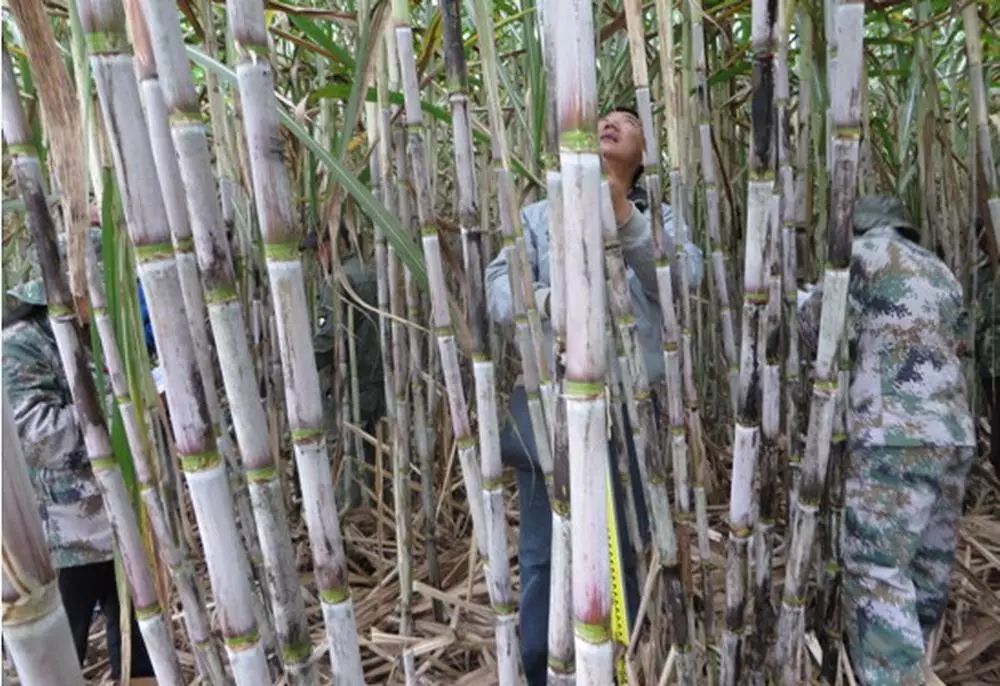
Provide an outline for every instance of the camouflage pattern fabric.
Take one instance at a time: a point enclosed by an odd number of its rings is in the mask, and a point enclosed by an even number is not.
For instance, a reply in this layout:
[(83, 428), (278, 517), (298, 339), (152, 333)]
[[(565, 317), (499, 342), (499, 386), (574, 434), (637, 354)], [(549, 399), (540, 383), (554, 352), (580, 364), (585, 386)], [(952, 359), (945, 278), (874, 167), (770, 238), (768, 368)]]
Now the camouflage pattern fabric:
[(975, 453), (972, 447), (935, 447), (913, 448), (873, 447), (853, 450), (849, 456), (845, 487), (846, 504), (842, 547), (844, 575), (842, 601), (849, 653), (859, 682), (869, 686), (923, 685), (922, 664), (925, 642), (940, 620), (946, 604), (966, 477)]
[[(354, 333), (360, 404), (360, 414), (363, 425), (379, 418), (384, 411), (384, 395), (377, 317), (369, 310), (352, 303), (354, 311)], [(342, 312), (339, 334), (335, 326), (337, 318), (334, 308), (334, 286), (323, 284), (318, 293), (318, 315), (317, 328), (314, 337), (314, 348), (319, 375), (324, 409), (324, 421), (328, 434), (328, 439), (335, 441), (339, 438), (339, 399), (333, 397), (334, 370), (333, 365), (339, 335), (347, 336), (347, 322)], [(356, 256), (344, 261), (342, 267), (349, 283), (356, 293), (368, 304), (373, 307), (377, 305), (377, 282), (373, 267), (364, 265)]]
[(978, 372), (980, 377), (994, 378), (1000, 376), (1000, 297), (996, 294), (1000, 288), (1000, 272), (993, 267), (987, 259), (978, 266), (976, 277), (976, 343), (975, 347)]
[[(851, 447), (894, 446), (975, 446), (974, 426), (968, 403), (960, 353), (967, 338), (967, 318), (960, 284), (940, 259), (930, 252), (902, 236), (894, 226), (881, 226), (865, 232), (853, 241), (848, 308), (848, 333), (852, 362), (848, 415), (848, 431)], [(815, 288), (800, 310), (799, 325), (804, 345), (814, 352), (818, 337), (822, 288)]]
[(112, 534), (99, 489), (89, 464), (74, 408), (51, 329), (43, 316), (21, 320), (3, 329), (3, 376), (39, 505), (44, 530), (54, 566), (58, 568), (73, 567), (112, 559)]

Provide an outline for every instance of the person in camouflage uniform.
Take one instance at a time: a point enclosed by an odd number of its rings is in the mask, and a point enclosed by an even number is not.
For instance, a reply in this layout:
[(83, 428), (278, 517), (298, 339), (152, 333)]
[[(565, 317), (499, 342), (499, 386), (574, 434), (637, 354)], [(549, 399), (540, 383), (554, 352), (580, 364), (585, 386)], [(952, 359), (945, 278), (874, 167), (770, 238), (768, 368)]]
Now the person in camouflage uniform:
[[(856, 201), (848, 305), (848, 340), (851, 364), (847, 409), (848, 443), (842, 549), (844, 579), (841, 599), (849, 652), (858, 680), (869, 686), (893, 686), (924, 683), (924, 645), (945, 610), (966, 478), (974, 453), (974, 428), (960, 359), (967, 333), (961, 285), (941, 260), (918, 244), (919, 235), (895, 198), (867, 197)], [(822, 290), (816, 287), (803, 304), (799, 323), (805, 346), (816, 351)]]
[[(41, 279), (25, 283), (8, 293), (18, 303), (3, 314), (3, 378), (37, 498), (46, 539), (80, 663), (84, 663), (95, 606), (100, 605), (107, 622), (106, 633), (112, 679), (121, 676), (121, 636), (111, 526), (87, 456), (76, 413), (48, 319), (44, 290)], [(133, 614), (131, 676), (153, 678), (153, 671)]]
[[(332, 446), (341, 443), (341, 405), (334, 392), (336, 370), (335, 363), (340, 336), (349, 336), (346, 309), (342, 304), (345, 297), (353, 311), (355, 364), (358, 384), (360, 428), (370, 434), (374, 434), (377, 423), (385, 411), (382, 365), (377, 316), (369, 309), (357, 303), (353, 295), (335, 283), (323, 281), (317, 292), (317, 320), (313, 343), (323, 402), (324, 423), (328, 437), (328, 444)], [(351, 289), (370, 307), (377, 307), (377, 279), (373, 264), (366, 264), (355, 254), (341, 261), (341, 268)], [(364, 483), (371, 483), (371, 471), (356, 467), (354, 483), (341, 485), (340, 502), (353, 506), (360, 504), (362, 498), (359, 478), (365, 474)], [(372, 462), (373, 454), (369, 445), (365, 441), (363, 459), (368, 463)], [(325, 242), (319, 245), (320, 260), (329, 260)], [(338, 291), (343, 295), (339, 316), (335, 309), (335, 298)], [(354, 444), (343, 446), (342, 454), (352, 454)], [(350, 398), (350, 380), (349, 376), (343, 380)], [(350, 346), (345, 345), (344, 350), (350, 355)], [(346, 368), (351, 369), (351, 360)]]

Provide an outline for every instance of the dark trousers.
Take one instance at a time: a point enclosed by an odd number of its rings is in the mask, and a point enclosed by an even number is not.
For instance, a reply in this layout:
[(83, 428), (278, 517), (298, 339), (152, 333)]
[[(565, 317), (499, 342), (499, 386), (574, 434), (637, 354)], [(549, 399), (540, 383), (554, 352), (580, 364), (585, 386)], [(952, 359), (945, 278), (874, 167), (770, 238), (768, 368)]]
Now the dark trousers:
[[(90, 630), (95, 608), (99, 605), (106, 620), (107, 647), (111, 668), (111, 677), (118, 680), (121, 676), (121, 635), (119, 623), (119, 606), (114, 565), (113, 560), (58, 569), (58, 583), (64, 607), (68, 618), (75, 647), (81, 667), (85, 661)], [(133, 612), (131, 623), (131, 643), (132, 661), (130, 673), (131, 677), (154, 677), (153, 670)]]
[[(551, 527), (552, 516), (544, 479), (538, 463), (537, 450), (533, 436), (525, 391), (520, 386), (512, 393), (510, 403), (511, 420), (501, 433), (501, 451), (505, 463), (516, 468), (520, 514), (520, 525), (518, 535), (518, 553), (521, 587), (519, 619), (522, 660), (528, 686), (545, 686), (547, 670), (547, 641), (550, 585)], [(623, 566), (626, 601), (630, 621), (634, 621), (640, 600), (636, 572), (635, 556), (628, 543), (622, 489), (616, 469), (612, 468), (611, 473)], [(640, 530), (645, 538), (648, 523), (634, 447), (631, 440), (631, 430), (626, 426), (630, 479), (635, 498)]]

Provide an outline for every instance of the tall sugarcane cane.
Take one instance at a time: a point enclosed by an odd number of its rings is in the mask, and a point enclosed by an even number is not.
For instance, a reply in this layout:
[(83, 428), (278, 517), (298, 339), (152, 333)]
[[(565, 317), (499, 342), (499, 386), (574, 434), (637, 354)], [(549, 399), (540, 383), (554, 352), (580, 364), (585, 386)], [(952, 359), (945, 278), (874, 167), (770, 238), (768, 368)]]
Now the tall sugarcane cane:
[[(552, 324), (555, 366), (554, 375), (559, 391), (555, 403), (553, 423), (553, 467), (550, 504), (552, 512), (552, 537), (550, 567), (550, 590), (547, 645), (547, 678), (550, 686), (569, 686), (575, 683), (571, 558), (571, 527), (569, 494), (570, 478), (565, 393), (565, 344), (567, 337), (566, 325), (565, 238), (561, 177), (558, 172), (548, 171), (547, 176), (547, 195), (549, 204), (550, 244), (550, 319)], [(549, 14), (544, 18), (549, 24)]]
[(9, 58), (4, 50), (3, 57), (4, 76), (9, 86), (3, 90), (3, 135), (13, 159), (12, 165), (19, 190), (28, 210), (27, 216), (45, 286), (49, 319), (80, 423), (87, 454), (98, 483), (116, 542), (121, 552), (123, 565), (139, 623), (157, 678), (163, 683), (180, 684), (182, 679), (167, 621), (160, 604), (150, 564), (120, 467), (114, 456), (93, 377), (89, 369), (82, 331), (73, 313), (73, 298), (64, 274), (56, 246), (56, 229), (46, 201), (44, 183), (37, 151), (31, 141), (31, 130), (24, 115)]
[[(986, 182), (986, 189), (989, 212), (994, 233), (993, 240), (995, 246), (1000, 246), (1000, 190), (992, 148), (989, 121), (987, 113), (987, 92), (984, 85), (982, 44), (978, 12), (979, 2), (969, 1), (962, 7), (962, 17), (965, 37), (971, 96), (970, 123), (975, 126), (978, 164)], [(974, 175), (979, 170), (971, 170)]]
[(494, 363), (489, 359), (477, 358), (473, 364), (476, 386), (479, 437), (483, 468), (483, 495), (489, 550), (487, 583), (496, 618), (495, 630), (499, 683), (503, 686), (522, 684), (524, 680), (521, 668), (520, 650), (516, 627), (516, 606), (513, 597), (507, 553), (507, 532), (497, 411)]
[[(555, 394), (550, 421), (552, 467), (549, 492), (552, 517), (547, 655), (547, 679), (550, 686), (566, 686), (576, 683), (573, 622), (570, 496), (570, 476), (565, 393), (565, 344), (567, 339), (565, 261), (565, 233), (561, 176), (558, 171), (558, 119), (555, 109), (556, 74), (555, 37), (559, 15), (549, 1), (540, 3), (543, 40), (542, 50), (546, 82), (546, 180), (549, 220), (549, 256), (550, 278), (549, 315), (552, 331), (552, 370), (555, 386)], [(499, 117), (499, 93), (496, 88), (495, 47), (490, 39), (485, 46), (490, 60), (484, 62), (492, 126), (501, 128), (502, 140), (496, 143), (492, 152), (500, 154), (498, 176), (503, 179), (504, 152), (507, 144), (504, 123)], [(513, 201), (505, 196), (511, 190), (508, 184), (501, 187), (500, 207), (502, 224), (508, 233), (513, 226), (515, 235), (520, 231), (511, 214)], [(478, 18), (480, 35), (493, 35), (491, 14), (482, 10)]]
[[(693, 367), (689, 375), (682, 372), (684, 365), (690, 366), (690, 337), (686, 329), (690, 315), (687, 271), (687, 260), (681, 261), (683, 253), (671, 236), (665, 236), (659, 227), (659, 191), (655, 188), (650, 198), (653, 233), (659, 303), (663, 317), (662, 338), (666, 377), (665, 390), (666, 410), (677, 515), (678, 552), (684, 579), (690, 579), (689, 524), (692, 514), (688, 430), (684, 407), (685, 377), (691, 382), (687, 386), (689, 408), (697, 408), (697, 398), (693, 383)], [(678, 233), (685, 224), (686, 190), (684, 152), (681, 148), (679, 128), (682, 115), (673, 65), (674, 43), (670, 3), (666, 0), (658, 0), (657, 6), (659, 31), (661, 35), (661, 67), (664, 84), (664, 94), (668, 99), (667, 127), (671, 167), (670, 173), (674, 224)], [(700, 421), (696, 411), (691, 417), (691, 434), (698, 442), (692, 451), (695, 456), (702, 456)], [(689, 631), (693, 630), (693, 599), (692, 588), (684, 588)], [(676, 286), (680, 287), (683, 319), (679, 320), (674, 295)], [(707, 518), (702, 516), (702, 530), (707, 537)], [(678, 654), (678, 660), (687, 660), (690, 656)]]
[(490, 595), (496, 615), (495, 629), (500, 684), (521, 684), (520, 650), (516, 630), (516, 616), (506, 551), (507, 533), (503, 493), (494, 363), (488, 354), (486, 312), (484, 299), (483, 272), (484, 263), (478, 211), (476, 207), (476, 184), (468, 98), (465, 92), (467, 85), (464, 49), (461, 38), (460, 4), (455, 0), (441, 0), (440, 6), (444, 25), (445, 58), (448, 75), (457, 177), (459, 220), (462, 232), (463, 259), (468, 297), (467, 308), (473, 347), (473, 366), (483, 479), (484, 522), (487, 531)]
[(777, 512), (779, 441), (781, 425), (781, 340), (782, 280), (780, 268), (781, 236), (780, 220), (782, 199), (775, 184), (770, 200), (765, 255), (765, 266), (767, 297), (761, 327), (763, 349), (761, 365), (761, 400), (759, 486), (756, 517), (753, 523), (753, 592), (751, 596), (753, 622), (748, 622), (745, 640), (748, 648), (746, 664), (751, 682), (763, 685), (765, 660), (775, 616), (772, 600), (773, 531)]
[(575, 649), (578, 684), (609, 684), (613, 677), (613, 657), (609, 631), (610, 595), (607, 509), (597, 504), (605, 502), (607, 460), (605, 382), (606, 360), (604, 325), (606, 311), (602, 235), (599, 206), (601, 164), (596, 135), (597, 99), (592, 3), (575, 0), (564, 4), (564, 12), (556, 28), (556, 79), (565, 238), (566, 321), (574, 335), (567, 339), (565, 387), (570, 468), (570, 492), (572, 519), (573, 603), (575, 622)]
[(129, 230), (136, 253), (139, 274), (147, 299), (155, 338), (166, 377), (166, 396), (176, 445), (189, 488), (200, 531), (229, 660), (238, 684), (261, 684), (269, 682), (267, 664), (253, 608), (255, 602), (249, 579), (249, 565), (239, 537), (225, 466), (217, 450), (181, 294), (178, 271), (141, 106), (126, 36), (124, 14), (119, 1), (91, 0), (81, 4), (81, 18), (88, 40), (91, 62)]
[[(800, 365), (797, 316), (798, 241), (800, 222), (800, 212), (804, 212), (804, 199), (800, 198), (801, 179), (797, 178), (792, 149), (793, 132), (790, 108), (789, 27), (793, 3), (788, 0), (779, 0), (776, 27), (778, 54), (776, 65), (775, 93), (778, 168), (778, 182), (781, 188), (781, 259), (783, 318), (785, 327), (784, 344), (784, 430), (789, 463), (799, 454), (799, 439)], [(801, 84), (800, 89), (799, 108), (808, 95), (810, 84)], [(800, 115), (799, 130), (804, 126)]]
[[(499, 435), (497, 425), (492, 362), (481, 353), (474, 361), (477, 399), (486, 401), (485, 415), (481, 416), (480, 438), (491, 442), (488, 446), (480, 446), (483, 463), (483, 473), (475, 461), (476, 443), (470, 434), (469, 419), (450, 320), (443, 269), (430, 189), (422, 115), (420, 106), (412, 32), (407, 4), (397, 0), (394, 4), (397, 47), (403, 87), (405, 111), (417, 204), (417, 211), (423, 236), (424, 253), (431, 287), (431, 306), (450, 406), (452, 426), (459, 448), (466, 488), (472, 502), (474, 534), (486, 561), (491, 603), (495, 614), (500, 683), (515, 684), (520, 682), (520, 654), (514, 629), (514, 611), (506, 555), (506, 532), (499, 459)], [(476, 501), (470, 490), (478, 481), (482, 490)], [(479, 523), (475, 521), (476, 508), (483, 508)], [(491, 480), (485, 480), (488, 468)]]
[(429, 183), (429, 175), (412, 32), (409, 23), (409, 11), (405, 2), (394, 0), (395, 32), (404, 99), (404, 109), (408, 132), (408, 148), (411, 164), (422, 240), (430, 285), (432, 319), (435, 325), (439, 350), (448, 398), (452, 425), (473, 520), (474, 535), (481, 554), (485, 557), (488, 549), (483, 513), (481, 469), (476, 459), (476, 442), (473, 434), (458, 360), (455, 336), (452, 325), (438, 233)]
[(653, 531), (653, 541), (656, 548), (665, 586), (669, 613), (671, 642), (678, 661), (679, 683), (694, 684), (693, 662), (690, 658), (690, 644), (688, 610), (682, 585), (677, 537), (669, 500), (665, 461), (660, 449), (648, 374), (638, 339), (627, 279), (626, 268), (618, 238), (611, 198), (605, 183), (601, 192), (601, 208), (609, 311), (615, 323), (619, 344), (624, 348), (627, 374), (630, 391), (626, 391), (636, 453)]
[(765, 311), (769, 298), (769, 285), (766, 272), (765, 249), (769, 233), (774, 172), (773, 167), (773, 28), (774, 22), (773, 7), (765, 0), (756, 0), (752, 3), (751, 44), (753, 55), (753, 90), (751, 98), (751, 138), (746, 221), (743, 308), (741, 322), (740, 372), (735, 431), (727, 549), (725, 626), (720, 684), (731, 686), (739, 680), (742, 666), (741, 644), (745, 625), (749, 545), (755, 511), (753, 490), (759, 455), (764, 351), (766, 318)]
[(489, 124), (492, 134), (492, 152), (499, 198), (500, 220), (505, 249), (507, 253), (511, 300), (518, 350), (521, 360), (524, 384), (532, 430), (540, 466), (548, 484), (551, 480), (552, 467), (551, 442), (547, 416), (552, 414), (552, 394), (547, 352), (543, 350), (540, 317), (527, 254), (525, 238), (515, 200), (510, 161), (510, 150), (499, 98), (496, 49), (491, 6), (483, 0), (476, 0), (473, 5), (483, 66), (483, 78), (486, 94)]
[(280, 139), (272, 70), (262, 1), (256, 0), (231, 0), (227, 4), (230, 26), (238, 55), (237, 74), (249, 149), (255, 199), (265, 250), (283, 370), (288, 416), (303, 496), (304, 510), (329, 643), (335, 683), (359, 684), (364, 682), (353, 604), (349, 592), (346, 558), (333, 489), (333, 478), (322, 423), (322, 403), (310, 331), (302, 264), (297, 246), (299, 230), (293, 212), (291, 191), (281, 148), (274, 143)]
[(87, 272), (91, 309), (101, 343), (104, 362), (121, 417), (139, 485), (139, 491), (154, 534), (159, 555), (169, 571), (177, 589), (191, 646), (194, 652), (199, 672), (210, 684), (222, 684), (226, 679), (213, 638), (201, 584), (195, 576), (194, 564), (185, 545), (176, 542), (170, 530), (165, 507), (159, 490), (153, 463), (150, 458), (135, 404), (131, 396), (124, 365), (115, 335), (96, 254), (91, 251), (88, 255)]
[[(412, 369), (407, 352), (411, 341), (404, 317), (408, 314), (404, 298), (412, 292), (412, 279), (410, 270), (405, 270), (395, 250), (390, 247), (388, 257), (389, 296), (390, 310), (393, 316), (391, 328), (394, 402), (392, 472), (397, 554), (396, 564), (400, 588), (400, 635), (406, 637), (412, 632), (412, 565), (409, 520), (409, 471), (411, 446), (410, 423), (411, 419), (409, 395)], [(410, 230), (413, 216), (409, 183), (410, 179), (406, 146), (409, 132), (397, 126), (393, 133), (394, 145), (397, 212), (404, 230)], [(407, 684), (413, 684), (415, 679), (413, 660), (403, 648), (403, 665)], [(386, 49), (388, 61), (394, 59), (392, 36), (387, 34)], [(390, 83), (390, 88), (398, 89), (398, 83)]]
[(847, 397), (850, 380), (850, 363), (847, 346), (843, 341), (840, 346), (838, 386), (834, 412), (834, 422), (827, 476), (829, 486), (826, 491), (823, 503), (823, 535), (816, 564), (819, 592), (816, 604), (816, 627), (822, 627), (821, 640), (822, 656), (821, 677), (832, 683), (836, 678), (836, 673), (840, 666), (840, 648), (842, 640), (842, 618), (840, 603), (841, 571), (841, 529), (844, 511), (845, 487), (843, 470), (847, 454), (848, 440), (846, 422)]
[[(655, 233), (654, 238), (658, 263), (657, 273), (662, 309), (665, 295), (674, 296), (669, 268), (671, 261), (679, 271), (682, 305), (682, 328), (678, 327), (676, 312), (672, 300), (664, 311), (664, 351), (667, 374), (666, 387), (676, 501), (678, 509), (678, 544), (685, 578), (690, 578), (687, 523), (691, 516), (690, 496), (687, 491), (687, 442), (676, 416), (682, 414), (680, 398), (672, 399), (672, 393), (679, 395), (682, 380), (688, 412), (687, 419), (694, 471), (695, 517), (702, 574), (706, 652), (710, 682), (714, 680), (713, 652), (709, 647), (714, 641), (713, 580), (707, 517), (707, 498), (704, 484), (706, 464), (691, 345), (688, 264), (679, 248), (675, 250), (669, 237), (664, 247), (660, 233)], [(667, 106), (665, 110), (674, 224), (678, 231), (685, 226), (687, 201), (686, 152), (682, 146), (681, 125), (684, 110), (674, 62), (675, 46), (672, 17), (672, 3), (668, 0), (656, 0), (663, 93)], [(728, 377), (732, 390), (735, 377), (735, 345), (732, 341), (732, 317), (728, 307), (728, 289), (720, 247), (713, 250), (714, 281), (723, 327), (724, 352), (729, 363)], [(710, 240), (719, 233), (718, 202), (714, 159), (711, 155), (711, 132), (707, 125), (699, 125), (704, 158), (706, 149), (710, 157), (704, 169)], [(682, 26), (682, 35), (690, 33), (696, 81), (701, 97), (707, 97), (707, 91), (703, 86), (704, 63), (701, 7), (691, 4), (691, 32), (686, 24)], [(690, 631), (694, 628), (693, 595), (691, 589), (685, 589)], [(677, 360), (679, 346), (684, 354), (681, 362)], [(682, 370), (672, 371), (672, 366), (681, 366)], [(712, 242), (721, 247), (721, 238)]]
[(833, 82), (831, 110), (833, 123), (831, 205), (828, 235), (827, 267), (824, 274), (822, 307), (807, 439), (800, 486), (795, 508), (797, 512), (787, 559), (785, 586), (778, 626), (777, 664), (782, 666), (782, 681), (787, 684), (798, 683), (798, 676), (795, 667), (802, 639), (805, 596), (820, 503), (825, 486), (838, 384), (838, 346), (844, 334), (851, 249), (853, 207), (859, 146), (857, 134), (860, 117), (864, 6), (861, 2), (846, 1), (835, 8), (835, 28), (838, 47), (838, 57)]
[[(374, 181), (373, 190), (378, 192), (384, 207), (396, 207), (395, 188), (392, 182), (391, 137), (388, 78), (389, 64), (396, 63), (388, 53), (388, 42), (392, 32), (387, 32), (385, 37), (386, 49), (377, 50), (376, 63), (376, 104), (371, 116), (377, 136), (377, 148), (371, 159)], [(394, 370), (392, 364), (390, 319), (385, 316), (379, 316), (379, 338), (387, 421), (394, 423)], [(376, 225), (374, 232), (375, 248), (374, 254), (377, 280), (377, 302), (380, 312), (389, 312), (388, 246), (384, 231)]]
[[(797, 318), (797, 280), (804, 261), (808, 259), (809, 251), (803, 249), (808, 243), (807, 226), (812, 216), (812, 170), (810, 163), (812, 148), (812, 125), (814, 92), (812, 84), (813, 64), (813, 24), (810, 12), (799, 3), (796, 14), (801, 45), (799, 52), (797, 73), (799, 85), (797, 116), (797, 130), (793, 175), (794, 197), (791, 210), (792, 236), (784, 235), (783, 266), (786, 313), (787, 346), (785, 375), (786, 391), (786, 409), (785, 432), (788, 442), (788, 529), (794, 528), (794, 503), (797, 497), (800, 474), (802, 446), (800, 408), (802, 393), (801, 362)], [(781, 88), (783, 79), (779, 73), (777, 87)], [(778, 106), (780, 115), (782, 104), (779, 99)], [(779, 51), (782, 37), (779, 31)], [(779, 157), (783, 150), (779, 146)]]
[[(186, 628), (199, 673), (209, 684), (223, 684), (225, 675), (211, 631), (202, 585), (196, 577), (193, 561), (183, 540), (174, 535), (159, 486), (156, 466), (150, 454), (151, 440), (139, 418), (139, 409), (133, 399), (107, 300), (98, 256), (92, 242), (88, 241), (86, 272), (91, 312), (101, 344), (103, 360), (121, 418), (138, 483), (139, 492), (154, 535), (159, 556), (168, 569), (178, 592)], [(106, 168), (105, 154), (99, 149), (94, 153), (102, 168)], [(92, 139), (94, 144), (103, 145), (103, 136), (99, 134)]]
[[(223, 419), (216, 382), (213, 344), (208, 331), (206, 304), (202, 288), (177, 155), (172, 141), (167, 109), (159, 82), (147, 28), (142, 18), (137, 0), (129, 0), (126, 10), (132, 30), (136, 70), (153, 154), (174, 246), (183, 298), (200, 373), (205, 392), (209, 417), (214, 428), (218, 445), (230, 472), (230, 483), (234, 494), (241, 532), (252, 566), (256, 569), (262, 554), (256, 533), (249, 495), (229, 433), (222, 426)], [(263, 579), (274, 575), (256, 574)], [(279, 603), (288, 596), (279, 596)], [(298, 593), (298, 583), (293, 590)]]
[(482, 249), (482, 232), (476, 200), (475, 160), (469, 111), (468, 85), (461, 27), (461, 4), (456, 0), (439, 0), (443, 29), (443, 44), (449, 99), (452, 115), (452, 129), (458, 205), (458, 218), (461, 229), (463, 260), (466, 281), (467, 315), (475, 354), (486, 352), (488, 331), (483, 279), (485, 265)]
[[(782, 316), (790, 311), (794, 317), (796, 298), (794, 266), (795, 262), (794, 228), (791, 220), (794, 197), (794, 183), (788, 151), (789, 74), (788, 69), (788, 0), (778, 0), (774, 19), (776, 52), (773, 66), (775, 108), (773, 141), (779, 177), (772, 186), (765, 253), (765, 275), (768, 294), (762, 325), (763, 351), (761, 390), (761, 445), (759, 477), (760, 490), (754, 527), (754, 591), (752, 597), (752, 611), (755, 621), (748, 629), (750, 679), (755, 683), (764, 683), (764, 667), (775, 613), (772, 602), (772, 584), (773, 532), (778, 494), (781, 418), (781, 397), (797, 382), (797, 332), (785, 361), (785, 371), (793, 376), (783, 392), (781, 373)], [(786, 405), (786, 418), (796, 424), (796, 410), (793, 402)], [(787, 286), (791, 282), (790, 306)]]
[(61, 63), (62, 56), (43, 4), (30, 0), (11, 0), (9, 6), (16, 20), (29, 56), (36, 65), (35, 74), (36, 89), (50, 134), (60, 132), (60, 137), (51, 148), (50, 157), (55, 174), (59, 180), (63, 209), (63, 223), (67, 238), (67, 259), (69, 271), (69, 286), (74, 299), (73, 308), (79, 310), (86, 302), (85, 253), (85, 235), (88, 224), (87, 178), (84, 154), (84, 132), (80, 109), (73, 96), (74, 89), (68, 73)]
[[(175, 206), (177, 190), (166, 204), (178, 221), (189, 220), (194, 237), (194, 246), (205, 287), (209, 318), (217, 349), (224, 384), (249, 487), (257, 533), (259, 537), (281, 656), (291, 679), (307, 683), (315, 679), (314, 669), (307, 665), (311, 647), (292, 546), (288, 519), (284, 506), (280, 478), (273, 460), (267, 421), (257, 386), (242, 305), (238, 297), (236, 279), (213, 175), (205, 127), (198, 114), (199, 105), (185, 55), (177, 15), (169, 5), (150, 3), (143, 6), (143, 16), (133, 13), (134, 36), (149, 26), (158, 79), (142, 81), (150, 130), (163, 125), (165, 112), (156, 105), (159, 95), (170, 114), (169, 121), (186, 208)], [(172, 156), (166, 148), (170, 141), (161, 141), (160, 164), (169, 167)]]
[(698, 136), (705, 197), (705, 212), (712, 264), (712, 283), (721, 324), (724, 358), (729, 367), (727, 374), (729, 382), (730, 398), (734, 412), (739, 386), (739, 366), (736, 347), (732, 311), (722, 243), (719, 190), (716, 159), (714, 152), (705, 54), (703, 21), (704, 11), (700, 2), (692, 0), (690, 4), (692, 48), (698, 108)]
[[(3, 639), (21, 683), (81, 686), (85, 683), (78, 663), (68, 620), (60, 595), (56, 573), (52, 567), (32, 486), (5, 387), (2, 398), (3, 425), (2, 438), (3, 495), (2, 500), (2, 544), (3, 560), (2, 589)], [(9, 60), (4, 49), (5, 91), (16, 90), (6, 73)]]

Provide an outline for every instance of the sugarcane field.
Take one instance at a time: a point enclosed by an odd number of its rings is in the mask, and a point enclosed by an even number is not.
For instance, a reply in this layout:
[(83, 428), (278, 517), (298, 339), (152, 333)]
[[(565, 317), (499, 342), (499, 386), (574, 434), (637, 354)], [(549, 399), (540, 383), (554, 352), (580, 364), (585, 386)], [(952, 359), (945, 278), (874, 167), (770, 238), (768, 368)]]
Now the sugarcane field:
[(1000, 252), (1000, 4), (986, 0), (2, 0), (3, 347), (2, 685), (542, 686), (1000, 685)]

